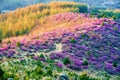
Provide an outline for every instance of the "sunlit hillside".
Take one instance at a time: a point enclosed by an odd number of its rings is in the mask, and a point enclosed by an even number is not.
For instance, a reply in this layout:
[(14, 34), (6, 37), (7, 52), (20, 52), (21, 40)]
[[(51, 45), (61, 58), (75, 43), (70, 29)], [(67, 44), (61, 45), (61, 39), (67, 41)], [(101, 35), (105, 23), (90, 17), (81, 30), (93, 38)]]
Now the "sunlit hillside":
[(83, 4), (73, 3), (67, 2), (63, 2), (65, 3), (57, 3), (43, 4), (39, 4), (35, 5), (20, 9), (17, 9), (16, 11), (9, 13), (8, 13), (1, 15), (0, 16), (1, 21), (0, 22), (0, 30), (1, 38), (5, 38), (9, 37), (14, 36), (22, 35), (30, 32), (30, 30), (38, 25), (42, 24), (42, 20), (40, 20), (46, 16), (55, 14), (63, 12), (71, 12), (69, 11), (76, 12), (80, 12), (84, 13), (87, 12), (88, 8), (87, 10), (87, 5)]

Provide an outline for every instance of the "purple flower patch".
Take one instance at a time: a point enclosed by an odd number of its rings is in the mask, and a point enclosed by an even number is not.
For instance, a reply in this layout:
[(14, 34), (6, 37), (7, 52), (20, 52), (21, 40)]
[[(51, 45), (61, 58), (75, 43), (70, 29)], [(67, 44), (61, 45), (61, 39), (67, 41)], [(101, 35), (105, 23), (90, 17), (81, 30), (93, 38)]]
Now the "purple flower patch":
[(55, 65), (60, 68), (64, 67), (62, 66), (64, 65), (60, 62), (56, 62)]

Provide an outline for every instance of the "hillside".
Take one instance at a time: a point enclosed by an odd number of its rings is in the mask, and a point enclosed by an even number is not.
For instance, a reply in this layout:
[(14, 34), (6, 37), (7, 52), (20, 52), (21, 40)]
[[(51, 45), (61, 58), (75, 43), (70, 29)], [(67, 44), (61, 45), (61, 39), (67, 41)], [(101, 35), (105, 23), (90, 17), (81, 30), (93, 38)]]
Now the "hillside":
[[(32, 5), (22, 8), (18, 8), (14, 11), (7, 13), (0, 14), (0, 80), (120, 80), (120, 20), (120, 9), (102, 9), (98, 7), (90, 7), (86, 4), (81, 3), (67, 2), (68, 0), (65, 2), (54, 2), (46, 4), (40, 4)], [(14, 0), (2, 0), (0, 3), (4, 3), (8, 1), (10, 4), (17, 3), (21, 2), (21, 0), (16, 0), (14, 3)], [(23, 5), (34, 4), (33, 0), (27, 0), (23, 0), (23, 3)], [(104, 0), (100, 0), (99, 5)], [(34, 0), (35, 1), (44, 1), (42, 0)], [(90, 4), (95, 0), (91, 0)], [(75, 0), (74, 1), (78, 2), (79, 0)], [(86, 0), (80, 0), (81, 2)], [(26, 4), (24, 1), (28, 1)], [(112, 1), (114, 0), (109, 0)]]
[[(49, 16), (44, 19), (44, 23), (41, 27), (39, 25), (30, 32), (27, 36), (22, 39), (18, 41), (18, 37), (5, 43), (1, 44), (0, 52), (0, 56), (2, 64), (0, 64), (1, 68), (5, 72), (3, 78), (6, 79), (9, 77), (16, 79), (22, 79), (20, 78), (29, 79), (32, 77), (34, 79), (48, 80), (46, 79), (58, 79), (61, 75), (62, 72), (63, 76), (67, 75), (67, 77), (71, 80), (75, 78), (79, 80), (108, 80), (112, 79), (115, 80), (119, 80), (120, 68), (120, 36), (120, 24), (110, 19), (106, 18), (91, 18), (89, 15), (71, 12), (64, 12), (66, 13), (61, 13)], [(16, 74), (19, 73), (20, 71), (20, 74)]]
[(62, 3), (57, 3), (43, 4), (39, 4), (31, 6), (29, 6), (25, 8), (21, 8), (16, 10), (16, 11), (9, 13), (4, 14), (2, 15), (1, 13), (0, 18), (0, 38), (8, 38), (13, 36), (17, 36), (21, 35), (28, 34), (31, 30), (32, 29), (37, 26), (37, 25), (42, 24), (42, 20), (40, 20), (47, 16), (59, 13), (66, 12), (79, 12), (84, 13), (88, 11), (88, 6), (85, 4), (69, 2), (62, 2), (64, 3), (60, 2)]
[(51, 2), (53, 3), (45, 4), (41, 4), (33, 5), (23, 8), (19, 8), (16, 10), (12, 12), (3, 14), (0, 15), (0, 39), (8, 38), (22, 35), (27, 34), (29, 34), (34, 27), (38, 26), (42, 26), (44, 23), (44, 19), (46, 16), (53, 15), (58, 13), (69, 12), (86, 13), (87, 13), (92, 17), (96, 17), (100, 18), (102, 17), (107, 18), (111, 18), (119, 22), (120, 15), (120, 11), (119, 9), (117, 10), (118, 9), (112, 10), (114, 9), (108, 10), (104, 10), (104, 9), (102, 10), (98, 8), (93, 9), (95, 8), (93, 8), (90, 12), (89, 7), (87, 4), (80, 3), (68, 2), (62, 2), (56, 3), (58, 2)]
[[(97, 18), (95, 19), (89, 18), (86, 16), (90, 16), (88, 15), (81, 14), (80, 16), (80, 12), (78, 15), (78, 13), (68, 12), (63, 12), (65, 13), (61, 13), (54, 15), (48, 16), (40, 19), (35, 27), (31, 29), (33, 30), (29, 31), (31, 32), (26, 35), (16, 37), (12, 37), (4, 40), (3, 42), (6, 41), (13, 39), (19, 40), (20, 38), (20, 40), (25, 37), (30, 37), (28, 38), (27, 39), (31, 38), (31, 36), (37, 36), (46, 32), (50, 32), (56, 30), (58, 30), (64, 28), (69, 28), (77, 26), (81, 26), (89, 24), (89, 28), (92, 24), (92, 22), (95, 23), (93, 22), (98, 20)], [(85, 19), (84, 15), (85, 16), (87, 17)], [(42, 23), (39, 23), (40, 22)]]

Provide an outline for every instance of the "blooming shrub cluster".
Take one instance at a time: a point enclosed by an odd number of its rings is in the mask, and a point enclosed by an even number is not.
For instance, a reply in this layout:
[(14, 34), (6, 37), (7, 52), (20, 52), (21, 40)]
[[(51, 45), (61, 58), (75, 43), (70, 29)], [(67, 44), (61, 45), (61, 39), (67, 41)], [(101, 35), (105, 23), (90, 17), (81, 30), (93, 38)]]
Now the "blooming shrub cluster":
[[(63, 34), (62, 41), (61, 41), (63, 45), (63, 50), (60, 55), (56, 55), (58, 54), (57, 52), (55, 57), (55, 55), (51, 56), (49, 56), (53, 59), (60, 59), (61, 61), (61, 58), (64, 59), (66, 55), (70, 60), (71, 62), (72, 63), (66, 66), (69, 67), (69, 68), (78, 70), (85, 69), (93, 68), (97, 70), (101, 70), (106, 71), (111, 74), (120, 74), (120, 41), (119, 43), (120, 37), (120, 24), (115, 22), (111, 20), (104, 19), (103, 22), (100, 23), (98, 22), (93, 23), (93, 27), (89, 28), (88, 29), (86, 25), (82, 30), (81, 27), (77, 27), (75, 32), (69, 32), (65, 34)], [(79, 32), (83, 30), (87, 32), (81, 33)], [(50, 54), (52, 55), (54, 53)]]

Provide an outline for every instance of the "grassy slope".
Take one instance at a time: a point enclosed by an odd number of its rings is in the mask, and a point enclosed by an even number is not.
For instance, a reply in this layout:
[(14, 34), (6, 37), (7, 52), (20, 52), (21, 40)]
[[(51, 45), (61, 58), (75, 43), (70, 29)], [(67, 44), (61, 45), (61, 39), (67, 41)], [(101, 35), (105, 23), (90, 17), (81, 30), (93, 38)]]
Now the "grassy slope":
[[(94, 18), (89, 19), (91, 18), (88, 19), (87, 17), (85, 18), (76, 13), (70, 12), (65, 12), (67, 13), (62, 13), (54, 15), (49, 16), (42, 18), (38, 21), (36, 22), (38, 22), (36, 26), (29, 32), (31, 33), (21, 36), (13, 37), (4, 39), (5, 42), (9, 40), (13, 40), (14, 39), (19, 41), (20, 40), (24, 38), (30, 39), (31, 37), (36, 36), (40, 34), (44, 34), (43, 33), (52, 31), (57, 29), (64, 28), (72, 28), (70, 27), (80, 26), (90, 22), (92, 20), (93, 20), (93, 22), (97, 20), (96, 18), (93, 19)], [(89, 28), (91, 25), (93, 24), (89, 24)], [(72, 16), (67, 16), (70, 15)]]
[(87, 5), (83, 4), (74, 3), (70, 2), (60, 2), (62, 3), (57, 3), (43, 4), (39, 4), (35, 5), (20, 9), (18, 9), (13, 13), (9, 13), (2, 15), (0, 15), (0, 20), (1, 18), (0, 25), (0, 36), (1, 34), (0, 38), (5, 38), (13, 36), (23, 35), (30, 32), (31, 30), (32, 29), (39, 24), (36, 23), (41, 23), (41, 18), (43, 18), (43, 17), (59, 13), (64, 12), (87, 12)]

